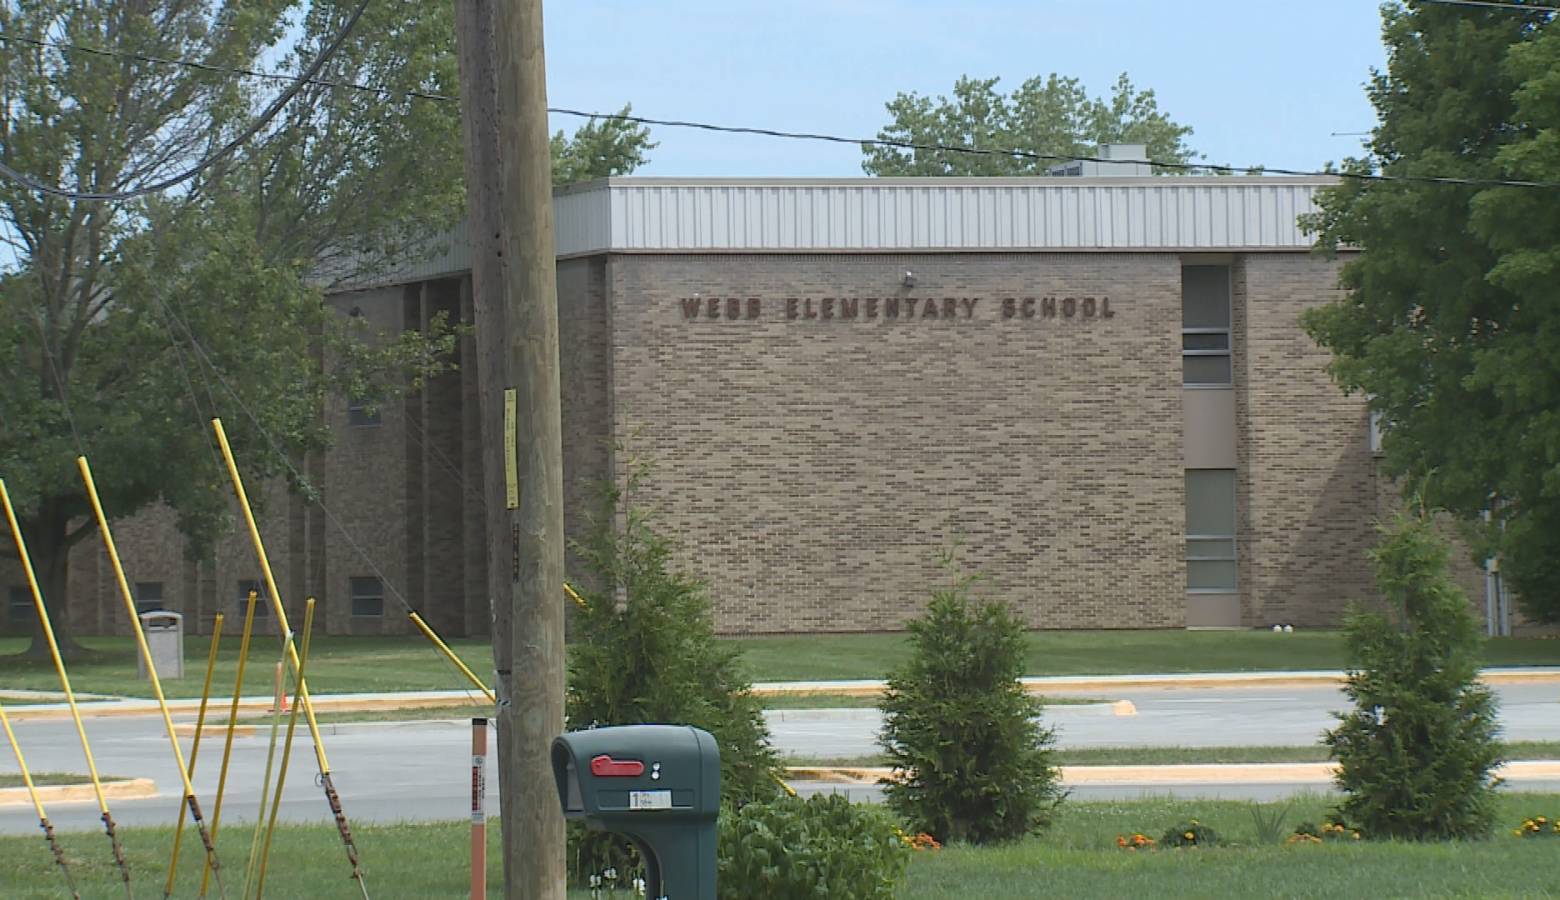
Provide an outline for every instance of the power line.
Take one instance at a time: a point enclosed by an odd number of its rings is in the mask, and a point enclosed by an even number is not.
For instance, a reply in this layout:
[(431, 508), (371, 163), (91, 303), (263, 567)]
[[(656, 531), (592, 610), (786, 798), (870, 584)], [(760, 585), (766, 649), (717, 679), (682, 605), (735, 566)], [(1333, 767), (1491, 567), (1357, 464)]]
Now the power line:
[[(1057, 163), (1081, 162), (1120, 163), (1095, 156), (1042, 153), (1014, 148), (1006, 149), (908, 141), (880, 137), (865, 138), (747, 126), (734, 126), (680, 119), (662, 119), (619, 113), (605, 113), (549, 106), (548, 113), (592, 120), (611, 120), (651, 126), (700, 130), (718, 133), (737, 134), (927, 152), (1024, 159)], [(1262, 165), (1236, 166), (1146, 160), (1140, 161), (1156, 169), (1194, 173), (1235, 174), (1258, 169), (1265, 174), (1304, 177), (1328, 177), (1365, 182), (1434, 184), (1474, 187), (1510, 187), (1560, 190), (1560, 182), (1475, 177), (1348, 172), (1286, 168)], [(405, 97), (435, 102), (458, 103), (458, 98), (435, 92), (415, 90), (402, 90), (317, 78), (317, 66), (300, 76), (227, 67), (99, 49), (0, 33), (0, 40), (16, 40), (57, 49), (124, 57), (147, 62), (185, 66), (241, 77), (250, 77), (356, 91), (391, 97)], [(1422, 0), (1422, 2), (1473, 3), (1477, 0)], [(14, 176), (13, 172), (0, 165), (0, 175)], [(56, 190), (62, 196), (79, 196)], [(1523, 9), (1539, 8), (1508, 4)]]
[(1497, 0), (1418, 0), (1418, 2), (1430, 4), (1523, 11), (1524, 12), (1545, 12), (1549, 13), (1560, 12), (1560, 7), (1537, 4), (1527, 4), (1511, 2), (1497, 2)]
[[(107, 192), (78, 192), (45, 183), (12, 168), (0, 160), (0, 174), (36, 192), (78, 201), (119, 202), (164, 191), (191, 180), (234, 152), (267, 125), (302, 89), (308, 81), (315, 78), (328, 60), (336, 54), (372, 0), (362, 0), (342, 28), (299, 78), (272, 101), (255, 121), (221, 148), (177, 175), (143, 186), (123, 191)], [(181, 61), (180, 65), (199, 66), (216, 72), (218, 67)], [(10, 35), (4, 35), (5, 40), (15, 39)]]
[[(234, 401), (299, 485), (309, 484), (309, 480), (292, 462), (280, 442), (264, 424), (224, 375), (186, 320), (182, 317), (162, 297), (154, 297), (162, 310), (180, 326), (199, 360)], [(327, 505), (322, 494), (315, 492), (312, 498), (349, 547), (373, 573), (387, 593), (409, 613), (417, 612), (402, 592), (354, 537), (344, 523)], [(177, 350), (177, 342), (171, 329), (168, 335)], [(469, 697), (473, 694), (468, 688), (464, 691)], [(441, 655), (456, 670), (453, 663)]]

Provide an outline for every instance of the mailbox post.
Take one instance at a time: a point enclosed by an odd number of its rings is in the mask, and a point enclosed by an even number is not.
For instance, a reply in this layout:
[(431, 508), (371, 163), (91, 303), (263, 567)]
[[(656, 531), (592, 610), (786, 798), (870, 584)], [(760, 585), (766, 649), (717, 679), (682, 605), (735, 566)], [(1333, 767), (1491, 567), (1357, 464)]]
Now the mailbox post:
[(716, 847), (719, 804), (719, 751), (712, 734), (690, 726), (658, 725), (606, 727), (563, 734), (553, 742), (551, 758), (564, 816), (584, 820), (589, 828), (619, 833), (635, 843), (646, 863), (646, 896), (652, 900), (716, 900)]

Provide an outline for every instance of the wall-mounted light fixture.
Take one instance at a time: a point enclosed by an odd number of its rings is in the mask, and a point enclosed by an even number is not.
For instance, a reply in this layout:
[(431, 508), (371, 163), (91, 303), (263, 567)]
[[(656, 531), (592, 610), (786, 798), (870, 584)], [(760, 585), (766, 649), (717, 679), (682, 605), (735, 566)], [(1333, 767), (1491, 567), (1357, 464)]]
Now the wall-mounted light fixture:
[(902, 274), (901, 283), (904, 287), (913, 288), (916, 284), (916, 278), (911, 270), (907, 270)]

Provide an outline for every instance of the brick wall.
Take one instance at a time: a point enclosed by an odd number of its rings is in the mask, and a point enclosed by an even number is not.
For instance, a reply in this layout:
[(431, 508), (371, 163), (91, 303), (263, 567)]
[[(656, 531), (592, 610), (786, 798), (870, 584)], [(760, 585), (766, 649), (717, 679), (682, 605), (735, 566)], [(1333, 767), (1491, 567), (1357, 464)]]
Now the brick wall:
[(1299, 327), (1300, 312), (1336, 297), (1336, 265), (1308, 255), (1256, 254), (1244, 256), (1237, 266), (1238, 303), (1236, 384), (1239, 445), (1242, 581), (1247, 624), (1291, 623), (1308, 626), (1334, 625), (1348, 602), (1372, 596), (1373, 584), (1365, 552), (1374, 542), (1373, 523), (1377, 508), (1378, 485), (1369, 451), (1365, 405), (1359, 396), (1345, 397), (1324, 370), (1330, 357)]
[[(613, 432), (631, 451), (655, 460), (655, 474), (642, 498), (682, 543), (679, 559), (711, 582), (720, 630), (731, 632), (892, 629), (918, 613), (941, 575), (937, 554), (957, 541), (966, 567), (990, 577), (989, 588), (1015, 603), (1030, 627), (1178, 627), (1185, 616), (1179, 340), (1181, 263), (1171, 255), (1073, 254), (839, 255), (617, 256), (611, 261)], [(1109, 297), (1111, 317), (1004, 318), (1001, 298)], [(738, 297), (738, 317), (684, 319), (682, 302)], [(857, 319), (823, 318), (823, 298), (857, 298)], [(902, 318), (885, 318), (889, 298), (901, 300)], [(750, 297), (761, 298), (759, 318), (745, 319)], [(820, 318), (808, 319), (799, 299), (811, 297)], [(939, 300), (935, 318), (923, 316), (925, 298)], [(942, 317), (942, 298), (955, 298), (952, 318)], [(786, 318), (789, 297), (799, 298), (796, 320)], [(958, 298), (979, 298), (968, 315)], [(900, 284), (906, 269), (914, 273), (914, 287)]]
[[(1181, 264), (1176, 253), (611, 255), (558, 263), (566, 535), (580, 538), (603, 479), (622, 481), (629, 457), (653, 461), (652, 477), (634, 501), (653, 509), (678, 545), (678, 564), (710, 580), (720, 630), (730, 633), (898, 629), (944, 579), (937, 556), (956, 542), (966, 568), (987, 576), (986, 591), (1012, 601), (1032, 628), (1179, 627), (1185, 622), (1180, 342)], [(417, 392), (383, 403), (377, 426), (349, 427), (346, 398), (330, 397), (320, 413), (336, 434), (333, 450), (302, 461), (330, 513), (273, 483), (249, 486), (261, 504), (262, 530), (292, 617), (310, 592), (324, 600), (324, 628), (335, 634), (407, 630), (397, 592), (450, 636), (487, 630), (474, 345), (462, 340), (454, 371)], [(1341, 394), (1324, 371), (1328, 358), (1298, 327), (1299, 312), (1334, 297), (1335, 265), (1305, 254), (1231, 256), (1238, 458), (1239, 575), (1245, 624), (1334, 625), (1346, 602), (1373, 594), (1366, 551), (1390, 490), (1368, 452), (1363, 402)], [(246, 533), (227, 535), (208, 561), (188, 562), (169, 511), (155, 508), (114, 526), (133, 581), (162, 581), (165, 601), (203, 632), (219, 608), (238, 627), (238, 579), (259, 577)], [(422, 326), (437, 309), (470, 320), (457, 278), (331, 297), (342, 315), (355, 308), (377, 331)], [(72, 556), (73, 625), (84, 633), (122, 630), (125, 622), (98, 540), (81, 544)], [(379, 572), (386, 583), (383, 619), (351, 616), (350, 578)], [(1065, 316), (1064, 298), (1095, 298), (1094, 316)], [(1458, 554), (1459, 576), (1481, 605), (1477, 573)], [(15, 565), (0, 561), (0, 581), (21, 583)], [(573, 552), (566, 554), (569, 578), (586, 579)]]

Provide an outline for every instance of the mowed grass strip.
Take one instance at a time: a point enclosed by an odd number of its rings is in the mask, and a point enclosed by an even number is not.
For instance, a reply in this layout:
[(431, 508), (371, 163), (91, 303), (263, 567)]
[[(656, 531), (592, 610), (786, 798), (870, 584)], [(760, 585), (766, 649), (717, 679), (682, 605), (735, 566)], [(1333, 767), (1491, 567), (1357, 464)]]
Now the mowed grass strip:
[[(404, 722), (459, 719), (494, 715), (494, 708), (484, 703), (473, 703), (388, 709), (336, 711), (321, 709), (316, 711), (316, 720), (321, 724), (341, 724), (375, 722)], [(877, 697), (834, 694), (766, 695), (760, 698), (764, 709), (785, 710), (872, 708), (879, 702)], [(1111, 702), (1098, 698), (1076, 697), (1046, 697), (1041, 700), (1047, 705), (1091, 705)], [(269, 725), (271, 715), (240, 717), (239, 725)], [(206, 729), (225, 726), (226, 718), (215, 721), (208, 720)]]
[[(1340, 669), (1344, 665), (1341, 633), (1315, 630), (1276, 635), (1268, 631), (1198, 632), (1167, 630), (1032, 632), (1026, 636), (1026, 674), (1035, 676)], [(315, 635), (309, 664), (311, 690), (317, 693), (339, 693), (469, 689), (472, 685), (426, 641), (416, 636), (356, 637)], [(728, 639), (743, 651), (747, 673), (757, 682), (880, 679), (909, 656), (907, 636), (897, 633), (776, 636)], [(126, 636), (81, 638), (89, 654), (68, 664), (73, 687), (80, 692), (150, 697), (150, 684), (137, 678), (133, 641)], [(26, 638), (0, 638), (0, 684), (13, 689), (58, 690), (58, 681), (49, 660), (21, 656)], [(1500, 638), (1489, 641), (1484, 656), (1486, 665), (1560, 665), (1560, 639)], [(257, 630), (244, 688), (246, 694), (270, 694), (280, 645), (269, 619)], [(185, 677), (163, 682), (168, 697), (198, 697), (210, 638), (190, 635), (185, 640)], [(219, 656), (213, 691), (218, 697), (231, 695), (238, 651), (237, 627), (231, 620)], [(492, 667), (491, 647), (486, 639), (454, 639), (449, 644), (471, 669), (486, 679)]]
[[(1118, 631), (1051, 631), (1026, 634), (1026, 675), (1037, 676), (1106, 675), (1191, 672), (1246, 672), (1303, 670), (1342, 670), (1344, 663), (1342, 632), (1321, 630), (1276, 634), (1269, 631), (1193, 632), (1181, 630), (1122, 630)], [(755, 681), (792, 681), (876, 679), (902, 663), (910, 653), (904, 634), (850, 634), (781, 636), (736, 639)], [(1560, 665), (1560, 640), (1537, 638), (1502, 638), (1489, 640), (1484, 653), (1485, 666)]]
[[(1064, 806), (1051, 833), (1006, 846), (982, 849), (955, 847), (914, 856), (900, 897), (910, 900), (1064, 897), (1074, 900), (1129, 897), (1175, 898), (1448, 897), (1544, 897), (1555, 887), (1555, 850), (1544, 841), (1516, 839), (1509, 830), (1540, 809), (1560, 809), (1560, 796), (1512, 794), (1500, 798), (1501, 816), (1490, 840), (1470, 843), (1418, 844), (1367, 841), (1316, 845), (1258, 845), (1249, 803), (1222, 801), (1147, 800), (1123, 803), (1072, 803)], [(1142, 832), (1157, 841), (1168, 828), (1195, 818), (1238, 846), (1178, 850), (1128, 851), (1115, 848), (1115, 836)], [(1327, 799), (1313, 795), (1296, 798), (1282, 819), (1285, 833), (1302, 821), (1321, 822), (1331, 808)], [(1285, 806), (1280, 804), (1261, 804), (1270, 811)]]
[[(33, 783), (37, 787), (61, 785), (90, 784), (90, 776), (83, 774), (56, 772), (30, 772)], [(25, 787), (25, 782), (20, 774), (0, 773), (0, 788), (10, 788)], [(122, 777), (99, 774), (99, 779), (105, 783), (129, 780)]]
[[(1142, 800), (1122, 803), (1065, 803), (1048, 835), (994, 848), (953, 848), (915, 854), (898, 895), (906, 900), (1057, 897), (1077, 898), (1162, 897), (1541, 897), (1554, 888), (1555, 861), (1553, 841), (1516, 839), (1509, 833), (1526, 815), (1560, 813), (1560, 794), (1502, 794), (1499, 824), (1489, 841), (1468, 843), (1410, 845), (1393, 843), (1258, 846), (1249, 804), (1229, 801)], [(376, 896), (452, 899), (469, 897), (469, 823), (355, 826), (369, 890)], [(279, 826), (267, 880), (268, 897), (356, 896), (333, 826)], [(62, 881), (43, 842), (30, 834), (0, 837), (0, 878), (7, 900), (51, 900), (61, 895)], [(112, 859), (100, 833), (85, 831), (60, 834), (83, 897), (111, 897), (120, 892)], [(1129, 852), (1115, 848), (1115, 837), (1139, 831), (1157, 839), (1167, 828), (1195, 817), (1240, 846), (1177, 851)], [(138, 895), (160, 892), (172, 835), (170, 828), (122, 828)], [(229, 885), (240, 884), (250, 824), (238, 822), (219, 844)], [(1302, 821), (1320, 822), (1330, 808), (1327, 798), (1307, 794), (1288, 804), (1283, 820), (1286, 833)], [(497, 819), (489, 822), (488, 897), (502, 896)], [(175, 896), (193, 896), (199, 879), (201, 853), (183, 854)], [(570, 891), (571, 900), (591, 897), (589, 890)], [(1270, 811), (1286, 804), (1261, 804)]]
[[(1185, 747), (1110, 747), (1063, 749), (1055, 751), (1054, 760), (1058, 765), (1071, 766), (1304, 763), (1329, 761), (1327, 749), (1320, 744), (1291, 746)], [(854, 757), (820, 757), (790, 756), (783, 758), (786, 764), (792, 766), (853, 768), (888, 765), (887, 757), (878, 753)], [(1560, 760), (1560, 741), (1521, 741), (1505, 744), (1504, 751), (1508, 760)]]

